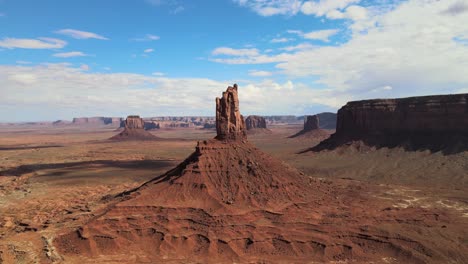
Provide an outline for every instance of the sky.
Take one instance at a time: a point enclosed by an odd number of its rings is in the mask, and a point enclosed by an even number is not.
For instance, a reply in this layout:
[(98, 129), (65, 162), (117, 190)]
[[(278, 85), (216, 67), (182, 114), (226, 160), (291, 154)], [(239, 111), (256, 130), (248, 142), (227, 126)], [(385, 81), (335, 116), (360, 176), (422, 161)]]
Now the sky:
[(215, 98), (230, 85), (237, 83), (239, 87), (240, 106), (242, 114), (277, 115), (300, 115), (337, 110), (349, 101), (376, 98), (391, 98), (437, 94), (468, 93), (468, 0), (195, 0), (40, 0), (0, 0), (0, 122), (8, 122), (70, 120), (74, 117), (93, 116), (123, 116), (134, 114), (145, 116), (215, 115)]

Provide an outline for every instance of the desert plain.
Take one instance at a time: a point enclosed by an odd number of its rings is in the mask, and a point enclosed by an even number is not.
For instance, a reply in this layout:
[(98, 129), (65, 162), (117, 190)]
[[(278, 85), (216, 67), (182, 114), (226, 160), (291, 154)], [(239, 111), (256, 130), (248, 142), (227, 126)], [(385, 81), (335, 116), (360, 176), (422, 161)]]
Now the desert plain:
[[(216, 136), (216, 130), (195, 128), (162, 129), (150, 132), (161, 139), (152, 141), (113, 141), (108, 139), (118, 133), (115, 127), (104, 126), (87, 128), (70, 126), (65, 127), (53, 126), (22, 125), (0, 127), (0, 263), (101, 263), (152, 262), (144, 257), (133, 255), (99, 259), (94, 256), (64, 257), (52, 242), (61, 232), (78, 228), (94, 217), (118, 194), (133, 189), (173, 168), (191, 154), (198, 141), (209, 140)], [(277, 124), (268, 127), (271, 133), (248, 134), (248, 139), (259, 149), (296, 168), (306, 176), (323, 181), (339, 181), (342, 188), (352, 190), (338, 198), (346, 207), (361, 191), (384, 210), (404, 210), (411, 208), (431, 209), (426, 215), (416, 217), (420, 223), (407, 225), (408, 230), (404, 231), (409, 236), (426, 236), (424, 229), (418, 230), (418, 225), (431, 228), (435, 232), (449, 236), (454, 245), (443, 245), (444, 250), (453, 248), (451, 263), (465, 263), (466, 252), (457, 252), (457, 248), (468, 248), (468, 151), (447, 155), (441, 152), (421, 151), (407, 151), (402, 148), (377, 148), (356, 145), (328, 151), (308, 151), (322, 140), (313, 137), (289, 138), (303, 128), (301, 124)], [(310, 262), (305, 259), (289, 259), (280, 254), (269, 258), (259, 258), (254, 262)], [(375, 263), (401, 263), (397, 251)], [(195, 263), (203, 260), (168, 258), (165, 263)], [(398, 227), (388, 224), (386, 229), (405, 228), (405, 218), (395, 219), (404, 223)], [(327, 211), (327, 200), (320, 205), (328, 213), (336, 213), (332, 207)], [(324, 263), (334, 259), (323, 258)], [(416, 259), (406, 258), (410, 263)], [(311, 187), (309, 191), (313, 193), (315, 189)], [(347, 209), (341, 212), (346, 215)], [(358, 190), (351, 186), (359, 186)], [(435, 245), (440, 241), (434, 240)], [(331, 134), (335, 131), (327, 130)]]

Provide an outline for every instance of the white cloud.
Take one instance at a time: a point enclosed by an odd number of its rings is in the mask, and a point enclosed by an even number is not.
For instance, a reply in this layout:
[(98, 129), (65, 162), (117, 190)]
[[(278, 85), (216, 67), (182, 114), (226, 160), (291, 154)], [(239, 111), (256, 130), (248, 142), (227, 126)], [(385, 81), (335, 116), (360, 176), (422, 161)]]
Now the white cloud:
[(293, 51), (304, 50), (315, 48), (313, 47), (316, 47), (308, 43), (302, 43), (297, 45), (284, 47), (280, 48), (280, 50), (289, 51), (289, 52)]
[(20, 60), (19, 60), (15, 62), (17, 63), (15, 64), (32, 64), (32, 62)]
[(143, 37), (141, 38), (137, 38), (131, 39), (134, 41), (155, 41), (160, 39), (160, 37), (156, 35), (151, 34), (147, 34)]
[(250, 69), (249, 74), (250, 76), (259, 77), (266, 77), (274, 75), (272, 73), (272, 72), (267, 71), (251, 70)]
[(182, 6), (177, 6), (172, 12), (172, 14), (177, 14), (185, 10), (186, 9)]
[[(248, 64), (275, 63), (279, 74), (285, 74), (290, 78), (313, 78), (315, 85), (328, 89), (348, 100), (381, 97), (395, 97), (434, 94), (456, 93), (468, 86), (468, 46), (464, 40), (468, 38), (468, 16), (459, 15), (459, 10), (463, 9), (456, 5), (459, 0), (409, 0), (390, 6), (367, 7), (366, 16), (357, 16), (363, 20), (354, 20), (347, 26), (352, 34), (350, 40), (342, 44), (331, 46), (292, 46), (276, 49), (281, 53), (260, 53), (242, 57), (233, 55), (228, 58), (216, 58), (211, 61), (229, 64)], [(288, 33), (306, 35), (301, 31), (295, 30)], [(457, 10), (455, 15), (447, 10)]]
[(80, 67), (81, 70), (85, 71), (89, 71), (90, 69), (89, 65), (85, 64), (82, 64)]
[(59, 39), (42, 37), (35, 39), (29, 39), (7, 38), (3, 38), (0, 42), (0, 47), (10, 49), (20, 48), (25, 49), (58, 49), (63, 48), (68, 43)]
[(73, 29), (62, 29), (55, 32), (55, 33), (64, 35), (77, 39), (92, 39), (107, 40), (109, 39), (105, 37), (91, 32), (81, 31)]
[(302, 35), (304, 39), (321, 40), (327, 42), (328, 42), (330, 37), (338, 33), (340, 31), (336, 29), (330, 29), (328, 30), (321, 30), (309, 32)]
[(468, 2), (461, 0), (450, 5), (447, 9), (442, 11), (442, 14), (453, 15), (457, 15), (468, 12)]
[(303, 32), (298, 30), (288, 30), (288, 33), (293, 33), (298, 35), (306, 39), (316, 40), (320, 40), (325, 42), (329, 42), (329, 38), (334, 35), (335, 35), (340, 31), (337, 29), (329, 29), (327, 30), (319, 30), (306, 33)]
[(144, 53), (150, 53), (154, 52), (154, 49), (148, 48), (150, 49), (146, 49), (145, 48)]
[[(12, 109), (21, 108), (21, 113), (17, 113), (14, 118), (25, 120), (43, 120), (70, 119), (75, 116), (94, 116), (98, 115), (115, 116), (124, 116), (131, 112), (146, 116), (171, 115), (215, 115), (214, 97), (219, 97), (226, 87), (237, 81), (220, 81), (203, 78), (171, 78), (128, 73), (95, 73), (72, 67), (66, 64), (45, 64), (36, 66), (16, 66), (0, 65), (0, 82), (2, 86), (0, 100), (0, 116), (8, 116)], [(290, 81), (279, 83), (272, 80), (264, 80), (260, 82), (243, 81), (239, 83), (240, 108), (243, 114), (255, 113), (260, 114), (304, 114), (304, 109), (315, 103), (334, 107), (341, 104), (344, 100), (339, 96), (335, 96), (332, 90), (317, 90), (303, 84)]]
[(241, 56), (254, 56), (259, 54), (259, 53), (258, 49), (253, 48), (249, 49), (235, 49), (227, 47), (219, 47), (212, 51), (212, 55), (222, 55)]
[(323, 16), (327, 14), (329, 12), (336, 10), (340, 10), (345, 8), (351, 4), (360, 2), (360, 0), (321, 0), (319, 1), (307, 1), (302, 5), (301, 10), (304, 14), (308, 15)]
[[(325, 86), (345, 92), (349, 92), (352, 98), (369, 98), (377, 95), (368, 93), (378, 87), (392, 86), (391, 94), (385, 88), (379, 91), (388, 93), (381, 95), (386, 97), (390, 96), (394, 97), (457, 92), (458, 88), (468, 85), (468, 46), (455, 41), (456, 37), (467, 34), (468, 16), (447, 16), (442, 12), (458, 1), (456, 0), (439, 1), (433, 0), (412, 0), (401, 3), (394, 8), (382, 13), (371, 13), (374, 15), (367, 19), (373, 23), (366, 24), (364, 33), (354, 32), (351, 40), (338, 46), (326, 46), (298, 52), (289, 56), (288, 61), (277, 63), (277, 68), (282, 69), (286, 74), (296, 76), (319, 76), (318, 82)], [(360, 21), (349, 25), (354, 30), (356, 25), (362, 25)]]
[(78, 51), (72, 51), (74, 52), (69, 52), (59, 53), (53, 54), (54, 57), (65, 58), (75, 57), (79, 57), (88, 56), (88, 55), (82, 52)]
[(291, 38), (275, 38), (270, 41), (272, 43), (285, 43), (290, 41), (294, 39)]
[(302, 1), (300, 0), (272, 0), (268, 1), (262, 0), (232, 0), (241, 6), (244, 6), (249, 8), (258, 14), (262, 16), (283, 15), (294, 15), (298, 13), (301, 9)]
[(152, 75), (155, 76), (163, 76), (166, 74), (162, 72), (153, 72)]

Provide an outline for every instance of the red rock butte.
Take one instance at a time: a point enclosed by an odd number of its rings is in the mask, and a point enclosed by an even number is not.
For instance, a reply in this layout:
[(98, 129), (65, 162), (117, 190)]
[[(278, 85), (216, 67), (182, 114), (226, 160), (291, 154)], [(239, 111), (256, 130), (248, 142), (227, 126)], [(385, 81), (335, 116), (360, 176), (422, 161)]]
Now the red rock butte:
[(264, 117), (255, 115), (251, 115), (247, 117), (245, 121), (247, 129), (247, 130), (258, 129), (265, 129), (267, 128), (266, 123), (266, 121)]
[(295, 134), (289, 137), (290, 138), (312, 138), (316, 140), (320, 141), (324, 140), (330, 136), (332, 132), (326, 130), (320, 129), (319, 115), (306, 115), (308, 116), (304, 116), (304, 125), (302, 130)]
[(155, 140), (159, 138), (155, 136), (149, 132), (144, 130), (145, 126), (145, 123), (142, 118), (141, 118), (137, 115), (131, 115), (126, 118), (124, 125), (124, 130), (122, 131), (118, 134), (110, 138), (112, 140)]
[(363, 142), (368, 145), (380, 147), (393, 147), (402, 146), (410, 150), (428, 149), (434, 151), (440, 151), (451, 153), (468, 149), (468, 94), (455, 94), (451, 95), (440, 95), (391, 99), (378, 99), (349, 102), (338, 111), (336, 133), (324, 142), (317, 146), (316, 150), (331, 149), (357, 141)]
[(231, 87), (230, 85), (225, 92), (224, 91), (221, 98), (216, 98), (216, 124), (217, 134), (216, 138), (222, 140), (242, 140), (247, 138), (245, 128), (245, 122), (243, 117), (240, 113), (239, 108), (238, 91), (238, 87), (236, 83)]
[(219, 263), (283, 262), (292, 263), (341, 261), (360, 262), (381, 262), (385, 259), (391, 259), (397, 262), (423, 263), (431, 261), (468, 259), (468, 245), (456, 242), (458, 233), (446, 212), (420, 208), (391, 208), (391, 201), (375, 198), (372, 194), (372, 189), (359, 182), (341, 180), (333, 181), (316, 179), (305, 176), (295, 169), (259, 150), (247, 141), (244, 123), (238, 107), (237, 86), (228, 88), (221, 99), (217, 99), (217, 135), (215, 139), (199, 142), (195, 151), (177, 167), (137, 188), (116, 196), (99, 212), (80, 228), (63, 230), (52, 243), (68, 263), (91, 263), (110, 261), (125, 262), (174, 263), (186, 262)]

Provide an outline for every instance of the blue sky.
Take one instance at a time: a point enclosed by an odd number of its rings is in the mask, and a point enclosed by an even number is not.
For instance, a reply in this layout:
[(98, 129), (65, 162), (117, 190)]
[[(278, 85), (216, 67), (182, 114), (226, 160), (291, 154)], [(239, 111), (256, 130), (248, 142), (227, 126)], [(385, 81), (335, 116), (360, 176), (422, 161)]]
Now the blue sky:
[(313, 1), (291, 0), (252, 0), (186, 1), (178, 0), (66, 1), (0, 0), (0, 121), (27, 121), (67, 119), (77, 116), (123, 116), (129, 114), (148, 116), (171, 115), (214, 115), (214, 99), (229, 85), (237, 81), (240, 87), (241, 109), (244, 114), (310, 114), (323, 111), (335, 111), (347, 101), (380, 97), (382, 98), (468, 91), (468, 48), (468, 0), (413, 0), (403, 1), (317, 0)]

